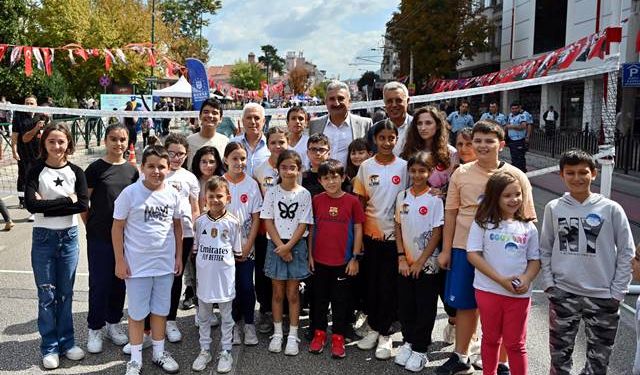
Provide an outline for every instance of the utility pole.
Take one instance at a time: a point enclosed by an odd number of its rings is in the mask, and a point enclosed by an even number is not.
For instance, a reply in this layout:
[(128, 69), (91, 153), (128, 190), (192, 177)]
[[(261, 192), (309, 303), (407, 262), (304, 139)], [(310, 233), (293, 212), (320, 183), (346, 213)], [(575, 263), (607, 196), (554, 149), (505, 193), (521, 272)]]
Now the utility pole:
[[(155, 53), (155, 0), (152, 0), (152, 15), (151, 19), (152, 23), (151, 28), (151, 49), (152, 53)], [(150, 66), (150, 71), (151, 71), (149, 83), (149, 89), (150, 93), (151, 93), (155, 86), (154, 66)]]
[(410, 55), (410, 64), (409, 81), (409, 85), (413, 85), (414, 81), (414, 62), (413, 51), (411, 48)]

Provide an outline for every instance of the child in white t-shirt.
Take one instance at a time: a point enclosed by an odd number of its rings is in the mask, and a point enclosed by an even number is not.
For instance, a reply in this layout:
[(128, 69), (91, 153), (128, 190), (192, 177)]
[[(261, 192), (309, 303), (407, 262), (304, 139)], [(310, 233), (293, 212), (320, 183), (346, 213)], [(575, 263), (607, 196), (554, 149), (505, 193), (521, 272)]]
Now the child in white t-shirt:
[(236, 292), (237, 296), (233, 304), (233, 316), (236, 323), (234, 327), (234, 346), (242, 343), (240, 320), (244, 320), (244, 345), (258, 345), (254, 316), (256, 300), (255, 289), (253, 280), (255, 264), (254, 246), (260, 224), (260, 214), (262, 203), (262, 198), (259, 187), (256, 181), (245, 173), (247, 158), (247, 151), (241, 142), (231, 142), (225, 147), (224, 159), (229, 171), (223, 176), (228, 183), (231, 196), (229, 210), (241, 223), (242, 256), (236, 260)]
[(142, 351), (144, 320), (147, 315), (151, 314), (151, 325), (153, 344), (153, 363), (172, 374), (180, 370), (178, 364), (164, 348), (166, 317), (169, 313), (171, 296), (170, 292), (174, 277), (182, 273), (182, 215), (180, 198), (174, 189), (166, 185), (164, 181), (169, 169), (169, 157), (167, 152), (162, 146), (150, 146), (143, 153), (141, 170), (144, 178), (124, 189), (116, 200), (114, 206), (112, 234), (116, 266), (116, 276), (125, 280), (127, 290), (131, 360), (127, 365), (127, 374), (138, 374), (142, 366)]
[(526, 332), (527, 320), (530, 307), (531, 285), (540, 269), (540, 252), (538, 244), (538, 232), (531, 218), (526, 218), (523, 207), (523, 192), (518, 178), (510, 172), (500, 170), (490, 177), (485, 188), (484, 197), (478, 208), (474, 221), (471, 226), (467, 242), (467, 255), (469, 262), (476, 268), (473, 284), (482, 327), (482, 346), (481, 356), (485, 373), (495, 374), (498, 367), (498, 358), (501, 341), (506, 349), (511, 373), (515, 375), (523, 375), (527, 374)]
[(235, 261), (242, 256), (241, 245), (241, 226), (239, 220), (226, 209), (231, 199), (229, 187), (225, 179), (215, 175), (207, 183), (205, 187), (208, 211), (197, 219), (195, 225), (195, 232), (194, 251), (196, 259), (196, 269), (197, 285), (199, 330), (201, 351), (191, 367), (195, 371), (203, 371), (212, 358), (210, 351), (211, 337), (211, 320), (213, 316), (213, 303), (218, 304), (221, 317), (221, 349), (217, 369), (217, 373), (225, 373), (231, 371), (233, 362), (231, 354), (234, 322), (232, 316), (232, 302), (236, 296), (235, 285)]
[(276, 353), (282, 351), (283, 331), (282, 325), (283, 309), (283, 304), (285, 293), (288, 301), (290, 325), (285, 351), (285, 355), (298, 355), (298, 340), (297, 334), (298, 328), (300, 303), (298, 290), (300, 281), (309, 276), (309, 256), (307, 238), (309, 232), (307, 226), (313, 224), (311, 194), (297, 183), (302, 169), (302, 159), (294, 150), (287, 150), (282, 152), (278, 158), (276, 165), (281, 181), (278, 185), (267, 191), (260, 216), (264, 220), (269, 240), (267, 248), (264, 270), (266, 276), (272, 279), (272, 305), (274, 324), (274, 332), (269, 345), (269, 351)]
[(437, 164), (428, 152), (420, 151), (410, 157), (407, 163), (409, 175), (413, 183), (411, 187), (399, 193), (396, 200), (395, 211), (396, 226), (395, 230), (398, 255), (398, 311), (405, 343), (400, 348), (395, 357), (395, 363), (412, 372), (421, 371), (428, 362), (427, 349), (432, 342), (431, 337), (437, 314), (437, 302), (441, 275), (437, 260), (440, 251), (439, 246), (442, 236), (442, 228), (444, 221), (444, 208), (442, 199), (432, 194), (431, 187), (428, 181)]

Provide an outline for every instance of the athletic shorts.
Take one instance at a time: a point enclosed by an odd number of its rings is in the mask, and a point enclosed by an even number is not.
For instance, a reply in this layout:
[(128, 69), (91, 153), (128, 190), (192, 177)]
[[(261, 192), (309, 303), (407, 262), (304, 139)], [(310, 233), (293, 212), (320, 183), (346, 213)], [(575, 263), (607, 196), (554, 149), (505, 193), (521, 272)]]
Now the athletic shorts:
[(459, 310), (463, 310), (476, 309), (475, 290), (473, 286), (475, 268), (467, 261), (467, 254), (466, 250), (453, 247), (451, 257), (451, 266), (446, 275), (445, 290), (445, 298), (448, 305)]
[(173, 273), (160, 276), (132, 278), (125, 279), (128, 305), (128, 316), (135, 321), (142, 321), (150, 313), (159, 316), (168, 316), (171, 303), (171, 291), (174, 279)]

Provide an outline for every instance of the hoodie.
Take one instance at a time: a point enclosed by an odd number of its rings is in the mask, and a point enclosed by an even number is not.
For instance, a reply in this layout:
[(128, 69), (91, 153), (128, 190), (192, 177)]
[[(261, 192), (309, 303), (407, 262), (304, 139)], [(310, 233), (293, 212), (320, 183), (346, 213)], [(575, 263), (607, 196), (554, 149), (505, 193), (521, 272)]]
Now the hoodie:
[(557, 287), (567, 292), (587, 297), (623, 299), (631, 279), (631, 260), (634, 255), (634, 244), (631, 229), (625, 213), (619, 204), (593, 192), (582, 204), (567, 193), (563, 196), (548, 203), (545, 208), (540, 241), (543, 289)]

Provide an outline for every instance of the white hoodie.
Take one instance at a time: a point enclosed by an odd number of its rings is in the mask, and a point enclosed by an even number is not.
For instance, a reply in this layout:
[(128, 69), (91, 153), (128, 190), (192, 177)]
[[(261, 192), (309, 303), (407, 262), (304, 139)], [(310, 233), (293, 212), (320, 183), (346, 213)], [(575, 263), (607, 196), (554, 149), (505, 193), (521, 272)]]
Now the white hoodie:
[(567, 193), (565, 195), (548, 203), (545, 208), (540, 241), (540, 248), (543, 288), (556, 287), (574, 294), (591, 297), (623, 299), (631, 279), (631, 260), (634, 255), (634, 244), (631, 229), (623, 208), (617, 203), (593, 192), (582, 204)]

